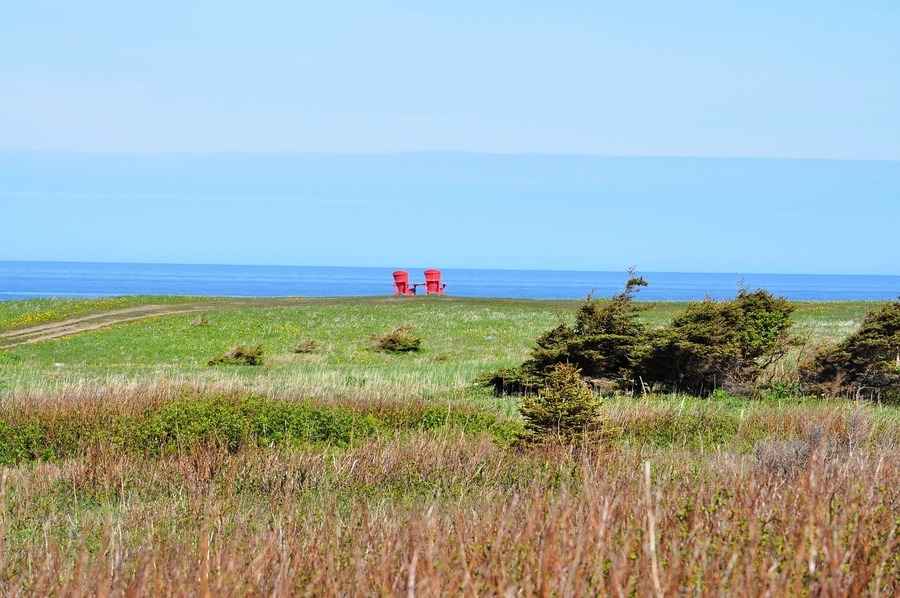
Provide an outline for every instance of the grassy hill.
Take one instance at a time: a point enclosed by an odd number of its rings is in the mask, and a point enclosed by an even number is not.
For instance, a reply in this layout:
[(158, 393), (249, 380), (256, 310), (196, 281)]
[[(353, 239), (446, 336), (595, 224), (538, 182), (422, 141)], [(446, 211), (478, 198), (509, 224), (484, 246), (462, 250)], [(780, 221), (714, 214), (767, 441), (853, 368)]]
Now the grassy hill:
[[(575, 302), (369, 298), (363, 299), (221, 300), (204, 312), (161, 316), (12, 348), (0, 353), (0, 546), (0, 586), (5, 594), (208, 592), (212, 595), (313, 594), (635, 594), (712, 593), (741, 587), (781, 595), (834, 592), (895, 594), (900, 588), (900, 468), (895, 457), (900, 446), (900, 408), (774, 394), (754, 401), (720, 394), (705, 400), (685, 396), (603, 397), (603, 437), (586, 447), (521, 447), (512, 441), (522, 425), (514, 398), (496, 398), (471, 383), (480, 372), (521, 362), (537, 334), (574, 314)], [(860, 303), (801, 303), (795, 316), (798, 331), (813, 343), (837, 340), (854, 330), (872, 304)], [(112, 302), (0, 303), (0, 322), (21, 321), (38, 312), (44, 322), (123, 306)], [(423, 338), (420, 353), (388, 354), (374, 350), (372, 337), (406, 324)], [(236, 344), (263, 346), (264, 366), (208, 366), (207, 362)], [(661, 326), (686, 306), (675, 303), (648, 304), (643, 318)], [(130, 299), (129, 307), (158, 300)], [(309, 352), (293, 352), (307, 340)]]

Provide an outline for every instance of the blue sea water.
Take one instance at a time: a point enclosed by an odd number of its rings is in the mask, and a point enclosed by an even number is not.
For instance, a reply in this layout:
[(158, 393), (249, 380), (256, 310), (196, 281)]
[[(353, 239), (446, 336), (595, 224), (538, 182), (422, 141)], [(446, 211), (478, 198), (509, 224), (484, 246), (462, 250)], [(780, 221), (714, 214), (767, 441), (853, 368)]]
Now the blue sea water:
[[(43, 262), (0, 262), (0, 301), (41, 297), (93, 297), (142, 294), (165, 295), (249, 296), (346, 296), (387, 295), (392, 293), (392, 268), (145, 264)], [(900, 296), (900, 276), (704, 273), (644, 272), (650, 286), (640, 292), (640, 299), (675, 301), (733, 297), (739, 287), (764, 288), (794, 300), (891, 300)], [(448, 294), (456, 296), (543, 299), (578, 299), (591, 292), (596, 296), (608, 296), (620, 291), (626, 278), (623, 272), (443, 269)], [(424, 280), (423, 269), (408, 268), (413, 282)]]

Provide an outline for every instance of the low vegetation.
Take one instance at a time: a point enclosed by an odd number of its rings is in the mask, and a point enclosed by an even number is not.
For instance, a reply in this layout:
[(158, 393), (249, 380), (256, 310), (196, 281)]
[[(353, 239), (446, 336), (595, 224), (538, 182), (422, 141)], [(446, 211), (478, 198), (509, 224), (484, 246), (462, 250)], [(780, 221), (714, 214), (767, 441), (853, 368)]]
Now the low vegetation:
[(632, 300), (636, 292), (648, 283), (641, 278), (632, 276), (627, 283), (624, 291), (604, 303), (589, 296), (578, 308), (573, 326), (563, 322), (537, 338), (529, 357), (520, 367), (503, 369), (480, 377), (476, 382), (494, 389), (497, 394), (526, 394), (536, 392), (544, 386), (550, 373), (560, 364), (570, 364), (576, 367), (584, 377), (609, 389), (630, 386), (634, 371), (642, 352), (646, 327), (638, 318), (643, 308)]
[(518, 424), (470, 405), (434, 406), (420, 402), (326, 403), (299, 399), (277, 400), (257, 395), (202, 393), (186, 391), (182, 394), (149, 400), (142, 394), (120, 398), (121, 405), (108, 405), (89, 400), (81, 405), (49, 409), (24, 408), (15, 413), (0, 410), (0, 465), (10, 465), (33, 461), (56, 461), (85, 454), (93, 447), (102, 446), (139, 455), (162, 455), (208, 445), (217, 446), (228, 452), (235, 452), (251, 446), (268, 447), (316, 444), (327, 446), (347, 446), (365, 438), (402, 431), (433, 430), (443, 427), (493, 435), (500, 442), (507, 442), (518, 433)]
[[(4, 550), (0, 554), (0, 584), (5, 595), (178, 594), (187, 588), (212, 595), (480, 594), (625, 595), (719, 594), (742, 588), (774, 595), (895, 595), (900, 589), (900, 521), (894, 515), (900, 499), (900, 468), (895, 460), (900, 422), (870, 408), (815, 404), (800, 409), (761, 404), (734, 410), (735, 432), (728, 417), (704, 417), (707, 401), (672, 406), (670, 401), (633, 399), (606, 412), (612, 426), (623, 432), (577, 450), (558, 444), (543, 444), (522, 452), (497, 441), (477, 426), (412, 425), (402, 434), (369, 434), (345, 447), (275, 443), (174, 442), (168, 451), (121, 450), (109, 437), (75, 447), (62, 459), (21, 463), (2, 472)], [(95, 418), (97, 410), (128, 411), (146, 405), (141, 393), (124, 397), (124, 406), (105, 407), (86, 396), (80, 404), (51, 402), (2, 413), (23, 421), (60, 409), (72, 419), (56, 430), (77, 429), (79, 418)], [(178, 430), (207, 421), (218, 406), (198, 398), (200, 408), (177, 402), (166, 417), (178, 418)], [(627, 432), (677, 437), (689, 421), (706, 444), (630, 442)], [(392, 413), (428, 413), (426, 404), (364, 408), (381, 423)], [(756, 439), (752, 445), (734, 441), (746, 425)], [(225, 427), (234, 411), (215, 425)]]
[(299, 341), (295, 346), (294, 345), (292, 352), (296, 354), (308, 354), (316, 352), (319, 348), (319, 344), (316, 340), (309, 339)]
[(389, 353), (401, 353), (416, 352), (420, 350), (422, 341), (421, 337), (416, 335), (412, 327), (408, 326), (401, 326), (388, 333), (376, 336), (373, 339), (376, 350)]
[(258, 366), (263, 364), (263, 358), (264, 350), (261, 345), (251, 346), (237, 345), (223, 354), (208, 361), (208, 366), (231, 365)]

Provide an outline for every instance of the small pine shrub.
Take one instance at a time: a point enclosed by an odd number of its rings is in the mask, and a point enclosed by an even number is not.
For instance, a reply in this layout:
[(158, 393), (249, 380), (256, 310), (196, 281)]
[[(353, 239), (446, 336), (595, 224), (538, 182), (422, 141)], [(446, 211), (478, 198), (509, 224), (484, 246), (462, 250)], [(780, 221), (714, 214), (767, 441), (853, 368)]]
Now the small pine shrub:
[(416, 352), (420, 350), (422, 341), (421, 337), (417, 336), (411, 327), (407, 326), (401, 326), (390, 332), (383, 335), (374, 337), (374, 348), (379, 351), (390, 353), (397, 353)]
[(263, 348), (260, 344), (255, 346), (236, 346), (222, 355), (208, 361), (208, 366), (229, 365), (235, 365), (258, 366), (263, 364)]
[(650, 335), (650, 350), (639, 369), (641, 378), (665, 390), (683, 392), (706, 396), (719, 389), (735, 394), (747, 394), (754, 391), (762, 373), (775, 362), (784, 357), (793, 344), (789, 332), (793, 307), (786, 299), (778, 298), (763, 290), (752, 292), (742, 290), (733, 301), (705, 301), (691, 304), (685, 313), (675, 318), (671, 325)]
[(313, 353), (318, 350), (319, 346), (317, 341), (310, 339), (300, 341), (293, 349), (292, 352), (296, 354), (308, 354)]
[(801, 383), (807, 392), (829, 396), (849, 395), (855, 398), (870, 398), (900, 403), (900, 301), (896, 301), (875, 312), (868, 314), (859, 330), (837, 345), (823, 349), (808, 362), (801, 365), (800, 372)]
[(550, 370), (538, 394), (526, 396), (521, 407), (521, 413), (525, 421), (527, 439), (531, 440), (554, 439), (566, 441), (599, 431), (601, 423), (599, 409), (601, 403), (585, 382), (579, 369), (572, 364), (557, 364)]

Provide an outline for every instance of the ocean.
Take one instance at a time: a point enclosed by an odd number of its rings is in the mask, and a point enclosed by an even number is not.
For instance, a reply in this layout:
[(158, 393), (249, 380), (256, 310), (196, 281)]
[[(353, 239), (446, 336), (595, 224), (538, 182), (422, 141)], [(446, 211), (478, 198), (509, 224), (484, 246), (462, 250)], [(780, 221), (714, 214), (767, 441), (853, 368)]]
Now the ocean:
[[(155, 295), (253, 296), (266, 297), (293, 296), (374, 296), (392, 294), (392, 268), (214, 265), (39, 262), (0, 262), (0, 300), (28, 299), (42, 297), (94, 297), (144, 294)], [(739, 288), (764, 288), (793, 300), (891, 300), (900, 297), (900, 276), (773, 274), (641, 272), (650, 284), (638, 294), (642, 300), (671, 301), (699, 300), (708, 297), (718, 299), (733, 297)], [(448, 295), (455, 296), (535, 299), (579, 299), (591, 293), (598, 297), (612, 295), (621, 289), (627, 276), (624, 272), (461, 269), (442, 269)], [(423, 268), (408, 268), (413, 282), (424, 281)]]

